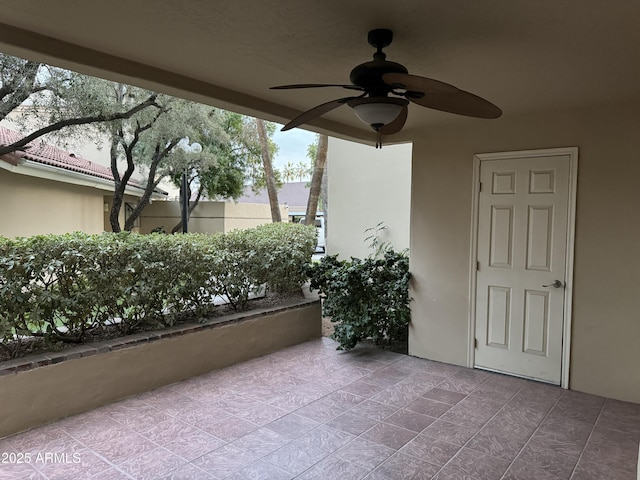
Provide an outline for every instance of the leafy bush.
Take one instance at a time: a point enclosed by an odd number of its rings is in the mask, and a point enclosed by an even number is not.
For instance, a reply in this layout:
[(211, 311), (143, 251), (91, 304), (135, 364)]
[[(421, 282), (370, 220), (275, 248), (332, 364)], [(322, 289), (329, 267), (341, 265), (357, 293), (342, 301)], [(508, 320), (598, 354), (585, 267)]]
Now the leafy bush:
[(19, 353), (23, 336), (39, 336), (53, 342), (82, 342), (90, 331), (112, 320), (123, 333), (172, 325), (186, 311), (200, 319), (213, 311), (215, 297), (226, 295), (229, 303), (236, 309), (245, 308), (250, 294), (265, 286), (278, 292), (299, 288), (305, 280), (304, 267), (310, 260), (315, 242), (315, 228), (289, 223), (215, 235), (188, 234), (184, 235), (140, 235), (127, 233), (92, 235), (79, 233), (12, 239), (0, 238), (0, 347), (11, 350), (12, 357)]
[(407, 328), (410, 320), (409, 271), (408, 256), (403, 252), (395, 252), (390, 247), (380, 252), (380, 256), (373, 255), (362, 260), (352, 257), (350, 261), (338, 260), (337, 255), (324, 257), (319, 262), (307, 268), (311, 288), (318, 290), (323, 302), (323, 314), (331, 318), (335, 328), (332, 338), (340, 343), (339, 349), (351, 350), (361, 340), (370, 338), (377, 344), (384, 342), (388, 344), (406, 337)]

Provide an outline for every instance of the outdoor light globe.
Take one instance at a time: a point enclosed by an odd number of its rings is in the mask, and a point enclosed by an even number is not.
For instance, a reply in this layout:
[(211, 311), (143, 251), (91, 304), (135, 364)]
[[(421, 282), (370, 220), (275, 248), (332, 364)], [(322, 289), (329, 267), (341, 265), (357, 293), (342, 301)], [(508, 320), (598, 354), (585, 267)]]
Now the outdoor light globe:
[(360, 98), (350, 101), (349, 104), (354, 110), (358, 118), (363, 122), (369, 125), (376, 130), (390, 123), (396, 119), (404, 107), (408, 103), (405, 99), (385, 97), (370, 97), (368, 98)]

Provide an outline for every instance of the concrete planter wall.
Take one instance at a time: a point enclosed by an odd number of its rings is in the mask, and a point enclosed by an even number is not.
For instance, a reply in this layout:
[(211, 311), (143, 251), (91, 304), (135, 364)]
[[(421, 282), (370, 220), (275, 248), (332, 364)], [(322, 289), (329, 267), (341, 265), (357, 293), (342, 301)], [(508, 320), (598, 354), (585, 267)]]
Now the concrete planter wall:
[(235, 314), (213, 320), (209, 323), (178, 327), (158, 332), (150, 332), (67, 350), (63, 353), (37, 356), (0, 364), (0, 438), (61, 418), (88, 410), (140, 393), (256, 357), (321, 336), (321, 309), (319, 300), (298, 300), (281, 306)]

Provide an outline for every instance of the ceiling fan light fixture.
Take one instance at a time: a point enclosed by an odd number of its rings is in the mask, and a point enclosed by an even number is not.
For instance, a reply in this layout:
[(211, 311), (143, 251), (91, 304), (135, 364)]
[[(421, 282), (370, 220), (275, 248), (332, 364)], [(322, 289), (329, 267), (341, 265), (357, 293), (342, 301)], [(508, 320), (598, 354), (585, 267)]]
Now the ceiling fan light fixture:
[(395, 120), (408, 103), (407, 99), (386, 97), (376, 97), (356, 98), (349, 101), (348, 104), (355, 112), (358, 118), (364, 123), (370, 126), (376, 131)]

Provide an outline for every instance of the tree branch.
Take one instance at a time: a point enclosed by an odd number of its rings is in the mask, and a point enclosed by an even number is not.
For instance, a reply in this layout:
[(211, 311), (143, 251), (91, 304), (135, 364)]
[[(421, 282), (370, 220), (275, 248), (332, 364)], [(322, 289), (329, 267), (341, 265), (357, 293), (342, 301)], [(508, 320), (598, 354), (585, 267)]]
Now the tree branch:
[(38, 130), (18, 141), (10, 145), (0, 147), (0, 156), (20, 149), (35, 139), (52, 132), (70, 126), (74, 126), (102, 122), (125, 119), (129, 118), (136, 113), (150, 106), (160, 107), (155, 101), (157, 96), (153, 94), (146, 101), (136, 106), (125, 112), (106, 115), (98, 115), (62, 120), (42, 128)]

